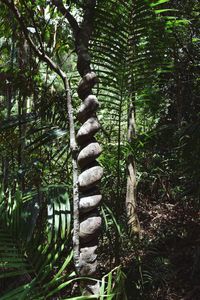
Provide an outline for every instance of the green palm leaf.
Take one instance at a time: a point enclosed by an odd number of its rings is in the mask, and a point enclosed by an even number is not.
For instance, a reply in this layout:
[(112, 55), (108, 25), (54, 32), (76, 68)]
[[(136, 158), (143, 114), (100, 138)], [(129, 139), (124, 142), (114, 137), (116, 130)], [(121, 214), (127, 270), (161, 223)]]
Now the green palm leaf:
[[(0, 278), (4, 278), (5, 283), (8, 278), (12, 277), (17, 281), (19, 277), (29, 278), (28, 282), (10, 291), (4, 293), (1, 299), (17, 299), (15, 298), (25, 299), (29, 296), (32, 299), (38, 299), (44, 297), (50, 292), (52, 296), (57, 293), (66, 286), (61, 284), (68, 281), (68, 274), (64, 275), (72, 260), (72, 252), (69, 245), (71, 218), (71, 214), (69, 201), (65, 186), (48, 186), (42, 189), (43, 197), (47, 196), (47, 201), (46, 222), (40, 222), (40, 215), (45, 206), (38, 205), (39, 213), (35, 214), (36, 219), (33, 223), (33, 228), (30, 225), (29, 232), (23, 230), (24, 226), (31, 224), (32, 213), (23, 215), (27, 208), (27, 203), (33, 200), (34, 191), (31, 195), (23, 195), (17, 191), (13, 197), (10, 193), (7, 205), (3, 194), (1, 198), (0, 208), (3, 213), (1, 216), (0, 245), (0, 265), (1, 273)], [(41, 231), (38, 226), (43, 226), (45, 233), (41, 239)], [(66, 258), (65, 254), (68, 248), (68, 254)], [(69, 284), (72, 282), (70, 278)]]

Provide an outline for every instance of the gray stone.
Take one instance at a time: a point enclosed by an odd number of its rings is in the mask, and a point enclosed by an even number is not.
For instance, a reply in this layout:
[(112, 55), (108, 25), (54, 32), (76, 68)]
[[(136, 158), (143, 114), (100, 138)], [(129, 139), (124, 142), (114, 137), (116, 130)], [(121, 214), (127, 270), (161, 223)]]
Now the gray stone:
[(87, 263), (83, 261), (82, 262), (80, 258), (80, 275), (83, 276), (91, 276), (95, 274), (96, 273), (97, 265), (97, 261), (95, 261), (92, 263)]
[(81, 261), (89, 263), (93, 263), (97, 258), (96, 249), (97, 251), (97, 245), (93, 246), (80, 248), (80, 257)]
[(102, 149), (98, 142), (93, 142), (95, 143), (91, 143), (87, 146), (82, 149), (79, 154), (77, 159), (78, 161), (79, 166), (83, 168), (85, 166), (89, 163), (96, 159), (101, 153), (102, 151)]
[(83, 144), (89, 140), (90, 138), (94, 136), (96, 132), (100, 129), (100, 125), (96, 117), (91, 117), (81, 126), (78, 132), (76, 137), (77, 141), (79, 144)]
[(99, 103), (95, 95), (89, 95), (84, 101), (80, 107), (77, 113), (78, 120), (81, 122), (83, 122), (95, 112), (99, 106)]
[(79, 235), (83, 242), (88, 242), (92, 240), (98, 236), (101, 226), (102, 220), (100, 216), (97, 216), (93, 214), (90, 214), (92, 215), (86, 218), (81, 222), (80, 223), (80, 228)]
[(86, 197), (80, 198), (79, 206), (80, 212), (81, 213), (85, 213), (90, 211), (97, 207), (100, 203), (102, 199), (102, 195), (98, 194), (100, 195), (93, 195)]
[(96, 185), (101, 179), (103, 175), (103, 168), (99, 166), (94, 166), (96, 167), (92, 167), (86, 170), (79, 175), (79, 179), (78, 181), (80, 190), (84, 190), (89, 189)]

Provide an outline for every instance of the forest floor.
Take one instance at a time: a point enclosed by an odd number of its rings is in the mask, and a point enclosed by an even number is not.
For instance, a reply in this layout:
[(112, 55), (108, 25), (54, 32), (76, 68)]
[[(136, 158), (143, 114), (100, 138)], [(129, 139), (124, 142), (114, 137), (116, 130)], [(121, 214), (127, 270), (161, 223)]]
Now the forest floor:
[(137, 248), (133, 251), (131, 256), (129, 251), (125, 257), (133, 256), (126, 267), (128, 299), (132, 300), (139, 299), (143, 300), (147, 299), (158, 300), (200, 300), (200, 213), (199, 209), (194, 207), (193, 203), (176, 202), (176, 204), (163, 202), (159, 204), (156, 202), (143, 201), (140, 205), (138, 213), (141, 224), (142, 232), (142, 237), (140, 242), (136, 242)]

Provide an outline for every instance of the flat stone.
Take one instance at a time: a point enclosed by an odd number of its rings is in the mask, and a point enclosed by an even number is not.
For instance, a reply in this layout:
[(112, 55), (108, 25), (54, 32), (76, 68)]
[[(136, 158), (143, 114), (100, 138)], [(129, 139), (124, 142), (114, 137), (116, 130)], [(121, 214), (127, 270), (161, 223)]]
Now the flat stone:
[(86, 170), (79, 175), (78, 184), (79, 182), (79, 188), (83, 190), (89, 189), (91, 188), (98, 183), (101, 179), (103, 175), (103, 168), (99, 166), (94, 166), (96, 167), (92, 167)]
[(83, 242), (86, 243), (92, 240), (98, 236), (101, 226), (102, 220), (100, 216), (96, 216), (95, 214), (91, 214), (91, 216), (89, 216), (86, 218), (81, 222), (80, 223), (80, 228), (79, 235)]
[(80, 198), (79, 207), (80, 213), (85, 213), (90, 211), (97, 207), (100, 203), (102, 199), (102, 195), (98, 194), (100, 195), (93, 195), (86, 197)]
[(79, 154), (77, 159), (79, 166), (83, 168), (85, 166), (94, 160), (101, 154), (102, 150), (101, 145), (100, 147), (99, 143), (95, 142), (96, 143), (91, 143), (87, 146), (82, 149)]
[(83, 122), (87, 120), (87, 118), (91, 116), (98, 108), (99, 107), (99, 103), (95, 95), (89, 95), (84, 101), (81, 105), (77, 113), (78, 120), (83, 123)]
[(96, 117), (91, 117), (81, 126), (78, 132), (76, 138), (79, 145), (84, 144), (86, 142), (95, 135), (96, 132), (100, 129), (100, 125)]

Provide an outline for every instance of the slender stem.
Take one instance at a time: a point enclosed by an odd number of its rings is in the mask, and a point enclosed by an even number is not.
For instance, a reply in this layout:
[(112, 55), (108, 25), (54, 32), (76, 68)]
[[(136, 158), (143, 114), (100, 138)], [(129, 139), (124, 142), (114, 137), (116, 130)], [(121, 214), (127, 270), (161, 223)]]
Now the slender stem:
[(72, 154), (73, 177), (73, 218), (74, 216), (73, 225), (73, 241), (74, 261), (77, 273), (79, 272), (79, 219), (79, 199), (78, 178), (78, 170), (77, 159), (78, 149), (77, 144), (75, 138), (75, 133), (74, 124), (73, 111), (71, 95), (69, 85), (69, 83), (66, 77), (64, 78), (63, 79), (67, 99), (68, 117), (69, 121), (70, 137), (70, 147)]
[(23, 3), (25, 7), (29, 14), (31, 20), (32, 20), (34, 26), (35, 32), (36, 30), (36, 35), (39, 43), (41, 52), (44, 52), (44, 48), (42, 38), (41, 40), (41, 35), (39, 34), (37, 26), (35, 22), (34, 15), (34, 14), (27, 4), (26, 1), (27, 0), (22, 0)]

